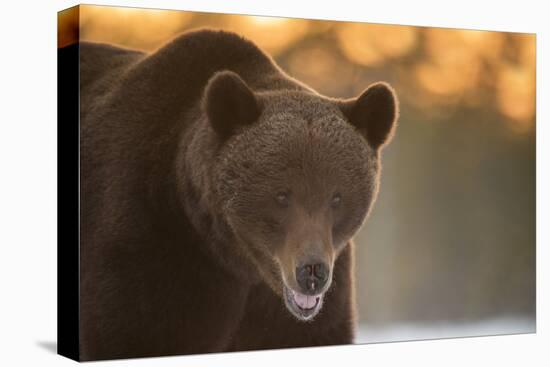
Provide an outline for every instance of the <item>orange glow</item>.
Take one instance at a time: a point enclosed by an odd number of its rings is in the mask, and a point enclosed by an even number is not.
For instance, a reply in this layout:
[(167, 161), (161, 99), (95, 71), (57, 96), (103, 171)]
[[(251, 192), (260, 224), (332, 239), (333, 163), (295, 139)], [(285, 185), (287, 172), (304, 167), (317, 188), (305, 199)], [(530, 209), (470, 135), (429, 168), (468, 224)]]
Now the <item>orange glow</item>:
[(518, 37), (518, 39), (520, 46), (520, 55), (519, 59), (522, 65), (532, 70), (534, 70), (536, 66), (536, 41), (534, 35), (522, 35)]
[(168, 40), (192, 18), (192, 13), (177, 11), (131, 8), (107, 7), (81, 5), (81, 40), (119, 44), (129, 48), (153, 50)]
[[(125, 47), (153, 51), (179, 34), (188, 30), (207, 27), (234, 31), (251, 40), (268, 53), (293, 76), (323, 93), (338, 97), (349, 97), (358, 93), (367, 85), (378, 80), (386, 80), (398, 87), (401, 100), (409, 106), (423, 111), (428, 122), (446, 117), (441, 111), (448, 114), (461, 108), (477, 109), (482, 113), (497, 113), (514, 132), (532, 131), (535, 114), (535, 60), (536, 44), (534, 35), (467, 30), (341, 22), (319, 21), (259, 16), (252, 16), (83, 5), (80, 9), (80, 40), (111, 43)], [(78, 38), (78, 22), (62, 13), (59, 18), (59, 45), (64, 45)]]
[(503, 33), (495, 32), (468, 30), (460, 30), (458, 33), (464, 46), (465, 47), (471, 50), (471, 52), (487, 60), (496, 61), (501, 55), (504, 43), (504, 38)]
[(417, 66), (416, 71), (417, 80), (429, 91), (436, 94), (447, 95), (459, 94), (468, 89), (476, 86), (479, 73), (479, 64), (470, 59), (470, 64), (466, 61), (445, 65), (430, 63), (424, 63)]
[(534, 75), (529, 69), (509, 65), (500, 70), (497, 91), (497, 100), (500, 111), (506, 116), (512, 119), (517, 123), (523, 125), (531, 123), (530, 119), (534, 116), (535, 108), (535, 98)]
[(80, 7), (76, 6), (59, 12), (58, 19), (58, 47), (62, 47), (77, 43), (78, 43), (79, 39), (79, 8)]
[(246, 37), (254, 40), (261, 47), (274, 56), (290, 46), (295, 42), (302, 38), (308, 31), (309, 25), (306, 20), (269, 17), (249, 16), (240, 16), (231, 15), (224, 16), (223, 29), (231, 30), (239, 33)]
[(404, 55), (412, 49), (417, 40), (417, 30), (413, 27), (383, 25), (375, 24), (347, 23), (337, 28), (337, 35), (344, 53), (353, 61), (363, 65), (376, 65), (388, 58), (396, 58)]

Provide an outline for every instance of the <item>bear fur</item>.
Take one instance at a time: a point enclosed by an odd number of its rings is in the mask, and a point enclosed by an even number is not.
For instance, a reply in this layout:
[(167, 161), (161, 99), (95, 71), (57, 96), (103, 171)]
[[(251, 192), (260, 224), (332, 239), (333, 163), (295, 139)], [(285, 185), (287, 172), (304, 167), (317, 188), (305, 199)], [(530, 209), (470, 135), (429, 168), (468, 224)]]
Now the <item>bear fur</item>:
[[(80, 359), (88, 360), (344, 344), (353, 342), (355, 321), (352, 237), (365, 219), (376, 196), (380, 171), (379, 152), (393, 134), (398, 104), (391, 88), (382, 82), (369, 87), (360, 97), (344, 100), (325, 97), (285, 74), (273, 60), (248, 40), (229, 32), (201, 30), (184, 34), (150, 55), (103, 44), (83, 43), (69, 47), (60, 54), (80, 49), (80, 214)], [(287, 310), (282, 283), (295, 288), (296, 259), (310, 249), (329, 263), (330, 277), (321, 309), (311, 320), (301, 320)], [(315, 194), (327, 187), (341, 187), (344, 193), (332, 196), (331, 207)], [(279, 194), (277, 188), (292, 184), (295, 191)], [(293, 199), (303, 204), (290, 214)], [(264, 193), (274, 191), (274, 205)], [(308, 228), (317, 228), (315, 243)]]

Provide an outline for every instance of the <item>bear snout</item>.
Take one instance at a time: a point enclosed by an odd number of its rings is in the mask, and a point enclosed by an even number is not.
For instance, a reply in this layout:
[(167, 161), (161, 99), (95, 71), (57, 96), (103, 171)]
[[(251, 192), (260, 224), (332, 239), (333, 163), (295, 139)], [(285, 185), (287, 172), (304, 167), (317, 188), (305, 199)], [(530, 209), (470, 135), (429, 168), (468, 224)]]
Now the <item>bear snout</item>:
[(328, 265), (321, 261), (308, 261), (296, 267), (295, 272), (296, 281), (299, 287), (300, 292), (306, 295), (317, 295), (324, 292), (326, 289), (330, 279), (330, 269)]

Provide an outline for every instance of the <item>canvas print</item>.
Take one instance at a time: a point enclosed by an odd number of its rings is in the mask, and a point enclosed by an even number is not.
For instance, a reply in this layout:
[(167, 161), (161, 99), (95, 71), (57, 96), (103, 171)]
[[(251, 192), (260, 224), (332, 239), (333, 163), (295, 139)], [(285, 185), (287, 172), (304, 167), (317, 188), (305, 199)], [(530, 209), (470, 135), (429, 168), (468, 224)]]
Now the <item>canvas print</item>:
[(535, 332), (535, 35), (514, 33), (134, 8), (82, 5), (59, 12), (58, 85), (59, 138), (58, 353), (77, 360), (94, 360), (273, 349)]

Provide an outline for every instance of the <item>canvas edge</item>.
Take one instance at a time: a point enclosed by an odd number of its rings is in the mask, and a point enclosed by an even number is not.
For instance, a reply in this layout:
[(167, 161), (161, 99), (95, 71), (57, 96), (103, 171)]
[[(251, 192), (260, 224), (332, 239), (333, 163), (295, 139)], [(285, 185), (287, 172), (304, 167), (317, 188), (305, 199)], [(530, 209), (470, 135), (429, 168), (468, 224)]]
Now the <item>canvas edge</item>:
[(57, 203), (58, 207), (57, 222), (57, 353), (68, 358), (80, 361), (79, 313), (80, 301), (79, 295), (80, 241), (80, 167), (79, 146), (80, 142), (79, 95), (79, 30), (80, 6), (78, 5), (58, 12), (57, 90)]

